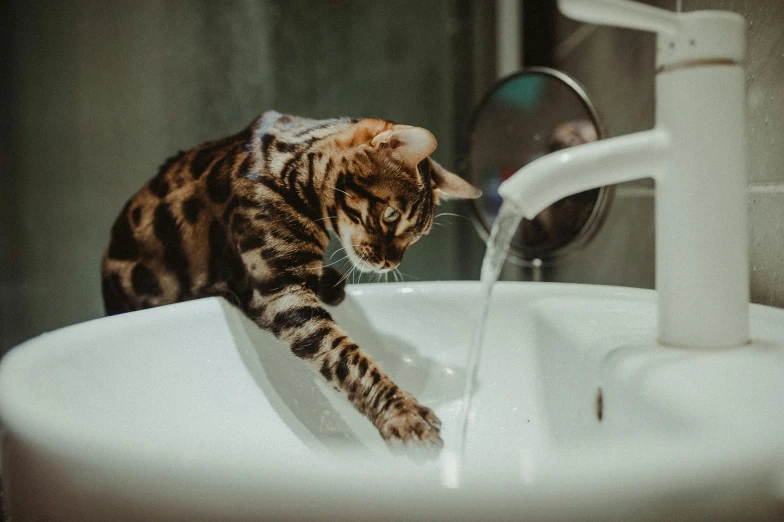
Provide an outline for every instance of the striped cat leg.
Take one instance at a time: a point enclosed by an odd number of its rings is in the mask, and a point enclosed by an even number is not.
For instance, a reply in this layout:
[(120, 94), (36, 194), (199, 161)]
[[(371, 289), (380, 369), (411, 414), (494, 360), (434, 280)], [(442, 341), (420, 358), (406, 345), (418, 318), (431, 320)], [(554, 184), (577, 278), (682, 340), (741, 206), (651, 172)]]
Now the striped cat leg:
[(440, 422), (430, 409), (418, 403), (415, 398), (398, 387), (336, 324), (330, 315), (319, 303), (318, 295), (303, 280), (301, 284), (294, 283), (294, 276), (288, 276), (292, 284), (275, 289), (264, 296), (264, 286), (254, 291), (254, 298), (257, 324), (272, 331), (281, 340), (288, 343), (293, 353), (306, 361), (337, 389), (345, 394), (356, 409), (368, 417), (386, 441), (392, 445), (411, 443), (439, 447), (443, 444), (439, 434)]

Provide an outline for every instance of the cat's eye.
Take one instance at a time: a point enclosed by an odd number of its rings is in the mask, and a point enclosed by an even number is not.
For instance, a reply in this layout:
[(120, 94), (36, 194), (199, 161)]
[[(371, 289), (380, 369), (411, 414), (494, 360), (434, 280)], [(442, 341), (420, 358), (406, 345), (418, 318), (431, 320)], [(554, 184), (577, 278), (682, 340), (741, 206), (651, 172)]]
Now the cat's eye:
[(388, 223), (392, 223), (396, 221), (400, 218), (400, 212), (392, 207), (388, 206), (383, 214), (382, 218), (384, 222)]

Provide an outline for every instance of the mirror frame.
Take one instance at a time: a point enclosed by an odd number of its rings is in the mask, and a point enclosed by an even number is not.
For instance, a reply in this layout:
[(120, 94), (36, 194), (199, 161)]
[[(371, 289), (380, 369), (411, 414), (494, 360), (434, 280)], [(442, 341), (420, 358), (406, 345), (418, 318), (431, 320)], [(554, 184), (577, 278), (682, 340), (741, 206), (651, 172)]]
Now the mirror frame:
[[(573, 91), (591, 119), (596, 129), (598, 140), (606, 139), (607, 132), (602, 120), (582, 85), (566, 73), (549, 67), (531, 66), (497, 80), (481, 100), (472, 114), (462, 151), (463, 156), (460, 163), (462, 176), (470, 182), (476, 183), (469, 168), (470, 146), (474, 129), (482, 111), (498, 91), (509, 82), (526, 75), (536, 74), (549, 77), (560, 82)], [(512, 244), (507, 257), (507, 262), (526, 267), (538, 267), (555, 264), (556, 261), (579, 251), (593, 239), (604, 222), (614, 196), (615, 185), (599, 187), (599, 192), (594, 207), (579, 233), (568, 243), (543, 255), (527, 255)], [(488, 240), (492, 224), (483, 211), (481, 199), (469, 202), (472, 220), (477, 231), (484, 242)]]

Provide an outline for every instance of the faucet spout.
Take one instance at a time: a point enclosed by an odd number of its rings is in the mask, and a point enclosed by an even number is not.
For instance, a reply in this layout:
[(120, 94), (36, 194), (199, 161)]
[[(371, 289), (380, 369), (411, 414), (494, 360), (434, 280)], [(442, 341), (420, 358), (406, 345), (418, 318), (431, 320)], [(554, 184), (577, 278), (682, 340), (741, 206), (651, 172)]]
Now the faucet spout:
[(666, 169), (664, 164), (669, 156), (670, 142), (669, 135), (662, 129), (656, 129), (580, 145), (546, 155), (530, 163), (519, 170), (499, 187), (498, 192), (506, 202), (510, 202), (526, 219), (532, 219), (544, 209), (559, 200), (570, 195), (602, 186), (648, 177), (655, 177)]

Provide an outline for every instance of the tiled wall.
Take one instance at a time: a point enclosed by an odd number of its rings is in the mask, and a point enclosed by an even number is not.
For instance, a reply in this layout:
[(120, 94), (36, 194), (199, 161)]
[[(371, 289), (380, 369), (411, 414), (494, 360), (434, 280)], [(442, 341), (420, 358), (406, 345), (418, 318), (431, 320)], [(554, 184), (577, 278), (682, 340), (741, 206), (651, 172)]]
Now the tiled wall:
[[(112, 221), (128, 197), (155, 173), (164, 159), (177, 151), (241, 129), (262, 111), (271, 108), (316, 117), (348, 115), (381, 117), (431, 128), (441, 142), (436, 157), (446, 165), (454, 166), (456, 125), (456, 71), (465, 65), (456, 41), (462, 22), (454, 11), (466, 2), (402, 0), (391, 2), (286, 0), (199, 2), (183, 0), (118, 2), (87, 0), (76, 2), (0, 2), (0, 39), (3, 55), (0, 64), (0, 114), (3, 118), (0, 163), (0, 352), (28, 337), (61, 326), (101, 316), (99, 265)], [(456, 220), (452, 227), (441, 227), (407, 254), (403, 270), (415, 279), (457, 278), (461, 273), (457, 237), (472, 231), (467, 220)]]
[[(747, 17), (748, 39), (747, 66), (747, 95), (749, 154), (749, 206), (751, 226), (751, 289), (754, 302), (784, 307), (784, 162), (784, 10), (784, 2), (731, 0), (681, 0), (683, 12), (701, 9), (721, 9), (735, 11)], [(614, 28), (587, 26), (559, 17), (557, 58), (560, 67), (571, 73), (586, 86), (613, 136), (653, 127), (654, 82), (653, 69), (655, 37), (650, 34)], [(605, 227), (586, 251), (564, 265), (554, 277), (558, 280), (632, 285), (651, 288), (654, 284), (653, 207), (655, 193), (652, 182), (644, 181), (621, 186)], [(645, 3), (675, 10), (676, 0), (653, 0)]]

